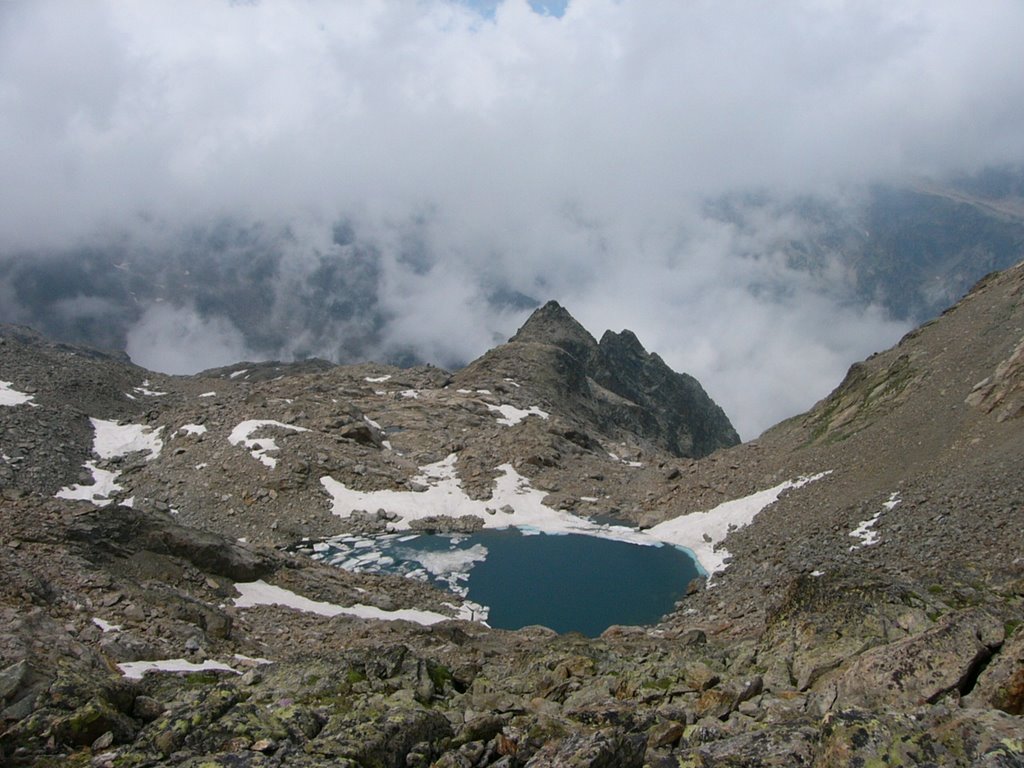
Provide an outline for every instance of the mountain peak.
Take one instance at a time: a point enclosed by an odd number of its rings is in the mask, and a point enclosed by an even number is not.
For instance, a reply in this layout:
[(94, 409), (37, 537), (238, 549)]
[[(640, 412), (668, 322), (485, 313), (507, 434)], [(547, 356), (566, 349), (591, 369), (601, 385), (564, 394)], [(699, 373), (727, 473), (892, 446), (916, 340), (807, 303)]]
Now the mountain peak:
[(541, 343), (557, 346), (582, 361), (586, 361), (597, 348), (597, 343), (593, 336), (563, 307), (557, 301), (551, 300), (533, 312), (516, 334), (511, 338), (509, 342)]

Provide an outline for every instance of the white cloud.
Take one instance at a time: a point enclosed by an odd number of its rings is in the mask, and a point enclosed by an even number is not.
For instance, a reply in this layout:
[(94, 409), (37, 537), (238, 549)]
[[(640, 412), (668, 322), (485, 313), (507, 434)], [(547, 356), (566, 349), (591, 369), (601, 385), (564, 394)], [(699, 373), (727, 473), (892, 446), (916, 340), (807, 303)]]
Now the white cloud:
[[(379, 255), (375, 303), (385, 315), (376, 350), (413, 347), (441, 364), (472, 357), (514, 330), (523, 313), (495, 310), (487, 298), (494, 287), (565, 301), (594, 331), (632, 327), (647, 345), (704, 381), (747, 435), (822, 396), (852, 360), (893, 341), (902, 330), (869, 308), (843, 308), (821, 282), (811, 283), (767, 253), (759, 262), (746, 256), (777, 239), (786, 222), (764, 221), (743, 236), (702, 218), (702, 200), (731, 191), (760, 188), (792, 193), (853, 188), (868, 182), (1024, 160), (1024, 85), (1019, 62), (1024, 6), (1016, 0), (988, 0), (980, 5), (944, 0), (875, 1), (795, 0), (779, 3), (574, 0), (560, 18), (533, 11), (526, 0), (478, 3), (486, 12), (445, 0), (285, 3), (15, 0), (0, 7), (0, 249), (41, 251), (115, 238), (155, 254), (167, 239), (223, 216), (289, 230), (294, 240), (268, 320), (287, 328), (293, 277), (309, 275), (308, 253), (328, 251), (332, 225), (343, 217)], [(222, 363), (245, 351), (236, 327), (196, 315), (182, 295), (183, 309), (151, 308), (129, 335), (135, 359), (168, 371)], [(329, 355), (310, 328), (289, 328), (291, 349)]]
[(177, 307), (160, 304), (148, 308), (128, 333), (126, 351), (135, 363), (151, 370), (174, 374), (189, 374), (210, 368), (218, 367), (249, 358), (242, 334), (230, 321), (220, 317), (204, 318), (191, 306)]

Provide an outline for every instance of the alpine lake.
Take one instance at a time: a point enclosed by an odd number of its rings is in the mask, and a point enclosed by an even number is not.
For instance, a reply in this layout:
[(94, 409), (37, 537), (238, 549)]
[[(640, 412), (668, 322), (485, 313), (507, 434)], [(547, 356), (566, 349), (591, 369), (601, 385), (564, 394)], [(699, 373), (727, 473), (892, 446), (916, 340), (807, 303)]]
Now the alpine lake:
[(369, 537), (345, 536), (299, 545), (302, 551), (311, 552), (315, 559), (353, 571), (393, 573), (430, 582), (453, 593), (473, 608), (474, 618), (501, 629), (516, 629), (531, 625), (543, 625), (560, 633), (577, 632), (594, 638), (613, 625), (649, 625), (657, 622), (684, 596), (689, 582), (703, 572), (688, 552), (670, 545), (646, 546), (605, 538), (576, 534), (545, 534), (529, 529), (511, 528), (456, 535), (401, 533)]

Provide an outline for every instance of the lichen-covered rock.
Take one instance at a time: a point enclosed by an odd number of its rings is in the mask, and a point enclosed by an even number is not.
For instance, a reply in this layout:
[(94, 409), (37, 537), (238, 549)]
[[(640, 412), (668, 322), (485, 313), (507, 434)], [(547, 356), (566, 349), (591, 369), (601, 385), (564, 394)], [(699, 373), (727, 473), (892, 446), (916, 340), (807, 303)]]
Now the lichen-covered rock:
[(923, 612), (921, 602), (915, 593), (902, 585), (882, 583), (872, 580), (836, 573), (817, 577), (801, 576), (793, 580), (767, 617), (768, 628), (761, 645), (761, 663), (768, 664), (777, 659), (790, 683), (800, 690), (807, 690), (852, 657), (872, 647), (908, 637), (898, 618), (909, 612)]
[(1018, 627), (979, 677), (970, 700), (973, 705), (988, 704), (1012, 715), (1024, 715), (1024, 632)]
[(822, 721), (817, 768), (838, 768), (852, 765), (879, 766), (919, 765), (1006, 767), (1024, 765), (1024, 725), (1016, 718), (994, 711), (949, 710), (941, 708), (916, 710), (911, 712), (875, 711), (855, 708), (830, 712)]
[(627, 734), (615, 729), (607, 729), (588, 734), (574, 734), (562, 739), (549, 742), (536, 752), (526, 764), (526, 768), (548, 768), (552, 766), (564, 766), (564, 768), (641, 768), (646, 747), (646, 736), (639, 734)]
[(675, 755), (678, 765), (705, 768), (785, 768), (814, 765), (817, 743), (817, 731), (808, 727), (793, 727), (776, 726), (732, 735), (721, 734), (721, 738), (707, 740), (698, 747), (682, 749)]
[(972, 609), (949, 615), (931, 630), (903, 640), (874, 648), (860, 655), (845, 671), (835, 686), (835, 707), (905, 707), (934, 702), (947, 693), (967, 694), (973, 686), (983, 664), (1004, 641), (1004, 625), (983, 611)]
[(439, 745), (442, 740), (454, 735), (449, 721), (441, 712), (425, 708), (410, 696), (383, 701), (376, 705), (356, 706), (350, 711), (336, 711), (332, 713), (323, 729), (309, 745), (309, 751), (323, 757), (350, 759), (361, 765), (371, 765), (383, 768), (405, 768), (407, 755), (419, 744)]

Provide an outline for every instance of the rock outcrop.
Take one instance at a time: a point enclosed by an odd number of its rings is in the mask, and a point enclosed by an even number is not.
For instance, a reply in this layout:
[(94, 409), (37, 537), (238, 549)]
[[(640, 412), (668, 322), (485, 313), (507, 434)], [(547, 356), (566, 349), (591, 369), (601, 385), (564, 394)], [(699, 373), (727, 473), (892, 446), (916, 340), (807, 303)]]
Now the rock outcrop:
[(648, 353), (632, 331), (606, 332), (598, 343), (562, 306), (552, 300), (534, 312), (508, 343), (488, 353), (455, 376), (455, 382), (481, 384), (496, 372), (506, 372), (518, 381), (528, 381), (553, 402), (591, 428), (613, 439), (625, 434), (644, 440), (673, 456), (697, 458), (739, 443), (739, 437), (725, 414), (692, 376), (673, 372), (658, 355)]

